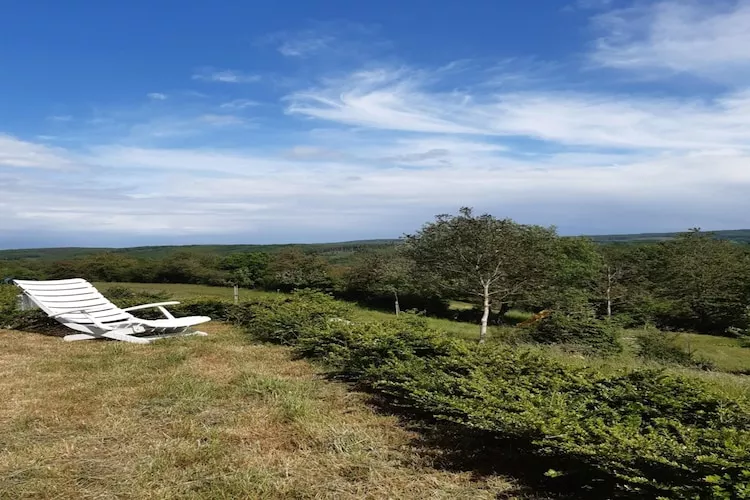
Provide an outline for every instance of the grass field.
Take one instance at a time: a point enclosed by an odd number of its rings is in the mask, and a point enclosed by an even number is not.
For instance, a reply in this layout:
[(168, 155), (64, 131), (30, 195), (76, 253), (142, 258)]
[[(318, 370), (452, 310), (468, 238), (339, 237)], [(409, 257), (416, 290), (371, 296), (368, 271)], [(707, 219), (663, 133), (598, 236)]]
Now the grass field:
[[(424, 499), (539, 498), (510, 478), (442, 467), (450, 450), (440, 451), (425, 443), (418, 433), (407, 430), (396, 417), (374, 411), (366, 396), (345, 385), (324, 379), (314, 366), (293, 358), (289, 348), (251, 343), (249, 337), (229, 325), (213, 322), (207, 324), (208, 337), (175, 339), (145, 346), (102, 341), (68, 343), (38, 334), (0, 330), (0, 386), (5, 402), (0, 407), (0, 498), (193, 498), (197, 499), (272, 498), (405, 498)], [(750, 351), (733, 339), (687, 334), (682, 339), (701, 354), (727, 369), (750, 369)], [(666, 369), (699, 377), (731, 397), (741, 399), (750, 394), (750, 377), (672, 367)], [(162, 291), (179, 300), (207, 297), (231, 299), (232, 289), (192, 285), (118, 284), (137, 290)], [(620, 370), (641, 363), (632, 357), (632, 330), (623, 334), (629, 347), (622, 356), (612, 359), (586, 358), (544, 347), (567, 363), (594, 366), (604, 370)], [(431, 325), (465, 337), (476, 337), (477, 325), (430, 318)], [(389, 319), (392, 314), (357, 308), (358, 321)], [(242, 290), (241, 299), (275, 294)], [(495, 328), (490, 333), (500, 337), (511, 330)], [(102, 291), (116, 284), (97, 283)]]
[(512, 493), (513, 485), (502, 477), (476, 478), (469, 473), (440, 470), (432, 465), (439, 453), (421, 446), (415, 435), (398, 425), (396, 418), (376, 414), (366, 403), (365, 396), (336, 383), (324, 381), (309, 363), (292, 359), (287, 348), (250, 344), (245, 336), (224, 324), (208, 323), (206, 338), (175, 339), (145, 346), (105, 341), (66, 343), (57, 338), (0, 329), (0, 388), (5, 402), (0, 407), (0, 498), (16, 499), (35, 498), (188, 498), (203, 499), (322, 498), (355, 499), (367, 498), (482, 499)]

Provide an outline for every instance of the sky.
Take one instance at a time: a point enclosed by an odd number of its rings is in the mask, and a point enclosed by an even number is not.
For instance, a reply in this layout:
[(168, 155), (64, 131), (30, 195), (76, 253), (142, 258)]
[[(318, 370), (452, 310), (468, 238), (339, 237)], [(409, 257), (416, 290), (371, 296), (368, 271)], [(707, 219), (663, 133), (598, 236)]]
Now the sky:
[(86, 0), (0, 0), (0, 248), (55, 246), (121, 246), (173, 244), (317, 242), (398, 237), (418, 229), (437, 214), (457, 212), (462, 205), (527, 224), (554, 225), (561, 234), (601, 234), (750, 227), (750, 0), (678, 1), (586, 0), (398, 0), (360, 1), (340, 0), (252, 2), (232, 0), (93, 2)]

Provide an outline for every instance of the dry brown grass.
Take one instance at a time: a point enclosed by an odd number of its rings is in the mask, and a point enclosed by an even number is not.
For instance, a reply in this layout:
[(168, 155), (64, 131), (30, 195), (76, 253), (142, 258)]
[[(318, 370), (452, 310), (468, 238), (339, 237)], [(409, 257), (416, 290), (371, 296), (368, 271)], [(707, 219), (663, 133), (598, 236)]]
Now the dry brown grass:
[(145, 346), (103, 341), (65, 343), (61, 339), (0, 329), (0, 498), (204, 498), (208, 499), (315, 498), (474, 499), (513, 495), (513, 486), (499, 477), (476, 479), (469, 473), (440, 470), (431, 466), (431, 454), (416, 448), (413, 434), (399, 426), (395, 417), (375, 414), (365, 403), (365, 397), (340, 384), (324, 381), (309, 363), (292, 359), (286, 348), (252, 344), (229, 326), (213, 323), (208, 325), (209, 337), (172, 340)]

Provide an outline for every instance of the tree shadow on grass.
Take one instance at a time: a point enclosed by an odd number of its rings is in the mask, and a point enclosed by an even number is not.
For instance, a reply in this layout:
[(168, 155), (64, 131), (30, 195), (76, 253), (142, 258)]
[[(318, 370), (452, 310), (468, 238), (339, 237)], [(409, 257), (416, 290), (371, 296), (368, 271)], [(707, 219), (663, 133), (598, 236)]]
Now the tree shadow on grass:
[[(618, 492), (613, 483), (605, 477), (585, 464), (571, 458), (564, 461), (557, 457), (544, 456), (533, 449), (530, 444), (521, 440), (503, 439), (489, 432), (470, 429), (462, 425), (437, 420), (428, 414), (418, 414), (413, 409), (401, 407), (386, 398), (358, 386), (357, 390), (368, 394), (368, 402), (377, 412), (397, 417), (402, 426), (415, 433), (414, 447), (438, 469), (456, 472), (470, 472), (476, 480), (485, 480), (493, 476), (506, 477), (518, 487), (502, 494), (497, 498), (556, 499), (589, 499), (618, 498)], [(579, 471), (562, 475), (547, 472), (561, 469)]]

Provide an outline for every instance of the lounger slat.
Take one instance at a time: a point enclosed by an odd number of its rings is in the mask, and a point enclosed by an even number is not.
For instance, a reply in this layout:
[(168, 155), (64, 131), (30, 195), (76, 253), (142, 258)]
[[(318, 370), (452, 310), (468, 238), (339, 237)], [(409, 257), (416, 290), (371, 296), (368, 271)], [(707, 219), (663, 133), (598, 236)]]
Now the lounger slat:
[(51, 285), (33, 286), (23, 287), (26, 291), (31, 292), (55, 291), (56, 290), (64, 291), (81, 290), (91, 290), (95, 288), (81, 284), (68, 284), (66, 285)]
[(100, 294), (97, 290), (91, 287), (87, 288), (83, 288), (70, 290), (38, 290), (30, 292), (32, 294), (36, 297), (39, 297), (44, 299), (57, 297), (74, 296), (90, 294)]
[(97, 300), (98, 301), (102, 301), (109, 300), (99, 294), (85, 294), (87, 295), (66, 296), (48, 297), (32, 296), (36, 299), (51, 307), (56, 307), (56, 305), (64, 303), (81, 302)]
[[(131, 321), (132, 317), (123, 313), (117, 313), (119, 314), (108, 316), (98, 317), (94, 318), (101, 323), (107, 324), (109, 325), (116, 322), (126, 323)], [(64, 316), (64, 323), (73, 323), (89, 325), (94, 324), (91, 319), (81, 314), (73, 314)]]
[[(84, 308), (86, 313), (90, 314), (114, 311), (122, 312), (125, 313), (120, 309), (115, 307), (111, 304), (103, 304), (98, 306), (93, 306)], [(77, 311), (82, 308), (57, 308), (54, 310), (58, 313), (64, 313), (68, 311)]]
[(89, 293), (85, 294), (60, 296), (50, 297), (35, 295), (33, 297), (43, 302), (52, 306), (62, 303), (75, 302), (81, 302), (95, 300), (109, 300), (100, 294), (96, 293)]
[(86, 280), (79, 278), (73, 279), (51, 280), (43, 280), (39, 281), (33, 280), (13, 280), (18, 284), (26, 288), (27, 286), (50, 285), (56, 285), (79, 284), (85, 284), (91, 286)]
[(74, 309), (79, 309), (95, 307), (112, 304), (109, 301), (102, 297), (103, 298), (96, 298), (79, 301), (51, 302), (45, 302), (44, 305), (51, 309), (59, 310)]

